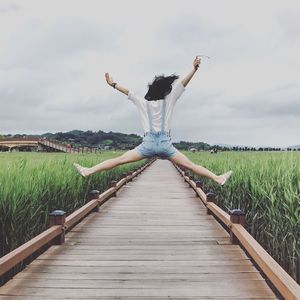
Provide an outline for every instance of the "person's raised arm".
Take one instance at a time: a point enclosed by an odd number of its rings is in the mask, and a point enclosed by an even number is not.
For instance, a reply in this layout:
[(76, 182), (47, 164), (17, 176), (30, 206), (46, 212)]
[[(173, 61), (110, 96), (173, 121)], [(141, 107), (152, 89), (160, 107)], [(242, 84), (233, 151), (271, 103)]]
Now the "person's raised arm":
[(187, 85), (194, 75), (199, 67), (199, 66), (201, 62), (201, 58), (198, 56), (197, 55), (193, 62), (193, 67), (194, 67), (193, 69), (181, 82), (184, 87), (188, 86)]
[(109, 73), (105, 73), (105, 77), (108, 84), (119, 91), (125, 94), (126, 95), (130, 94), (129, 93), (128, 89), (125, 88), (114, 82), (112, 77), (110, 77)]

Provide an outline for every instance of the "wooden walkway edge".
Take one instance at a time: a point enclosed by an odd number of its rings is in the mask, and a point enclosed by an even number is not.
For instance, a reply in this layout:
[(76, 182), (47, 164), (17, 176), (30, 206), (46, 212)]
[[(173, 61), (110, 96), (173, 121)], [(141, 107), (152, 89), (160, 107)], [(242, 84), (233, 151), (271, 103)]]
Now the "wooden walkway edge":
[(64, 245), (51, 247), (0, 289), (0, 299), (127, 299), (278, 299), (240, 246), (231, 244), (229, 235), (213, 216), (206, 214), (206, 208), (188, 185), (178, 174), (175, 168), (169, 161), (157, 160), (139, 176), (119, 190), (118, 195), (101, 206), (100, 211), (92, 213), (83, 221), (74, 227), (68, 234)]

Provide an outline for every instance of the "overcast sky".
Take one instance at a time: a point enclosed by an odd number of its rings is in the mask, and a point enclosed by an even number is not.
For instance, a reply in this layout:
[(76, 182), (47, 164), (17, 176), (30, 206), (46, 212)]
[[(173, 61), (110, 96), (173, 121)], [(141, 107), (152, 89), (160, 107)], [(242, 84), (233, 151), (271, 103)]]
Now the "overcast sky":
[(148, 84), (156, 74), (170, 74), (175, 72), (184, 77), (192, 68), (192, 62), (196, 54), (210, 55), (211, 59), (203, 59), (200, 68), (177, 103), (173, 117), (172, 137), (174, 141), (184, 140), (231, 144), (284, 146), (300, 144), (300, 17), (300, 2), (290, 0), (274, 1), (263, 0), (210, 1), (154, 0), (98, 1), (30, 0), (10, 1), (0, 0), (0, 134), (15, 133), (39, 133), (65, 131), (76, 129), (97, 131), (99, 130), (143, 134), (137, 109), (125, 96), (109, 87), (104, 80), (104, 72), (109, 71), (116, 82), (139, 94), (144, 95)]

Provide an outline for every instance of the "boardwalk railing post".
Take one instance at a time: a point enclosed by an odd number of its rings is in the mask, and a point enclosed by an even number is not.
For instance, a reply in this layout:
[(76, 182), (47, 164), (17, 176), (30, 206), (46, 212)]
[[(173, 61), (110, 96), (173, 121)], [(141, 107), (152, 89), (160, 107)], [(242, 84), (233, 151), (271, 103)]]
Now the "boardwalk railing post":
[(127, 179), (127, 173), (123, 173), (122, 175), (125, 180), (125, 183), (124, 184), (126, 185), (128, 180)]
[(136, 172), (136, 176), (137, 178), (139, 174), (138, 170), (139, 172), (139, 168), (134, 168), (133, 172)]
[(189, 187), (192, 188), (191, 182), (195, 180), (194, 179), (193, 175), (191, 175), (189, 176), (188, 174), (189, 180)]
[[(202, 190), (203, 185), (201, 181), (199, 181), (199, 180), (195, 182), (196, 186), (196, 188), (201, 188)], [(196, 195), (198, 195), (197, 192), (198, 191), (195, 191)]]
[(196, 184), (197, 189), (198, 188), (202, 188), (203, 184), (202, 185), (202, 181), (199, 181), (199, 180), (195, 182)]
[(55, 210), (49, 214), (49, 227), (51, 227), (54, 225), (61, 225), (62, 227), (62, 233), (53, 240), (53, 244), (58, 245), (60, 245), (64, 243), (65, 239), (65, 227), (64, 229), (66, 213), (62, 210)]
[(111, 180), (111, 188), (112, 186), (115, 190), (115, 191), (112, 195), (112, 197), (116, 197), (117, 193), (116, 187), (117, 185), (117, 181), (113, 180), (112, 182)]
[(130, 171), (128, 173), (130, 177), (128, 180), (128, 182), (131, 182), (132, 181), (132, 177), (133, 173), (134, 172)]
[[(215, 205), (217, 201), (216, 200), (216, 195), (213, 193), (212, 192), (208, 192), (206, 195), (206, 198), (207, 204), (210, 202), (214, 203)], [(207, 214), (210, 215), (211, 213), (210, 209), (207, 207)]]
[[(100, 192), (97, 190), (92, 190), (91, 192), (90, 190), (89, 196), (89, 200), (94, 200), (99, 198)], [(99, 202), (98, 205), (91, 211), (95, 212), (98, 212), (99, 210)]]
[[(243, 226), (244, 228), (245, 224), (245, 214), (242, 210), (238, 209), (232, 209), (234, 210), (229, 210), (230, 215), (230, 219), (231, 223), (235, 224), (239, 224)], [(238, 244), (238, 240), (234, 234), (233, 233), (231, 229), (230, 230), (230, 240), (232, 244)]]

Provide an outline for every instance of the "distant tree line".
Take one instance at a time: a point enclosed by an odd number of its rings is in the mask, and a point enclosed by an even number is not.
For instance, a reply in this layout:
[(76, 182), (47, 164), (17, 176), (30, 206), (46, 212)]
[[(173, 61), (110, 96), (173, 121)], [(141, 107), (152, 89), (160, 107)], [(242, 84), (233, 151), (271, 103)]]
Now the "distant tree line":
[(235, 151), (279, 151), (283, 150), (282, 148), (268, 147), (261, 147), (257, 148), (253, 147), (233, 147), (232, 150)]
[(104, 149), (131, 149), (136, 146), (142, 142), (142, 137), (135, 134), (127, 134), (115, 132), (105, 132), (100, 130), (96, 132), (90, 131), (73, 130), (65, 133), (59, 132), (54, 134), (50, 133), (44, 134), (41, 136), (51, 140), (56, 140), (62, 142), (68, 142), (74, 147), (86, 147)]
[(211, 149), (211, 145), (208, 144), (203, 142), (193, 142), (181, 141), (178, 143), (173, 143), (174, 146), (179, 150), (188, 150), (192, 148), (194, 148), (199, 151), (200, 150), (209, 150)]
[[(100, 130), (96, 132), (90, 131), (73, 130), (68, 132), (47, 133), (40, 135), (31, 135), (29, 137), (44, 138), (62, 143), (68, 143), (72, 145), (72, 147), (85, 147), (101, 149), (120, 149), (125, 150), (134, 148), (142, 142), (142, 137), (135, 134), (127, 134), (115, 132), (105, 132)], [(199, 142), (194, 143), (194, 142), (181, 141), (178, 143), (174, 143), (174, 146), (181, 150), (189, 150), (190, 148), (194, 148), (197, 150), (209, 150), (211, 146), (207, 143)], [(29, 135), (19, 134), (14, 135), (2, 135), (3, 138), (11, 137), (18, 138), (28, 137)]]
[[(116, 132), (92, 131), (73, 130), (68, 132), (47, 133), (40, 135), (30, 135), (20, 134), (10, 135), (12, 134), (4, 135), (0, 135), (0, 138), (18, 138), (29, 137), (45, 138), (63, 143), (70, 143), (74, 148), (79, 147), (85, 147), (101, 149), (120, 149), (125, 150), (134, 148), (142, 142), (142, 137), (135, 134), (127, 134)], [(293, 151), (300, 150), (300, 146), (297, 148), (289, 148), (285, 149), (272, 147), (259, 147), (259, 148), (243, 146), (228, 146), (212, 145), (202, 142), (195, 142), (182, 141), (175, 143), (173, 143), (176, 148), (180, 150), (205, 151), (213, 150), (214, 154), (220, 151), (283, 151), (281, 150)]]

